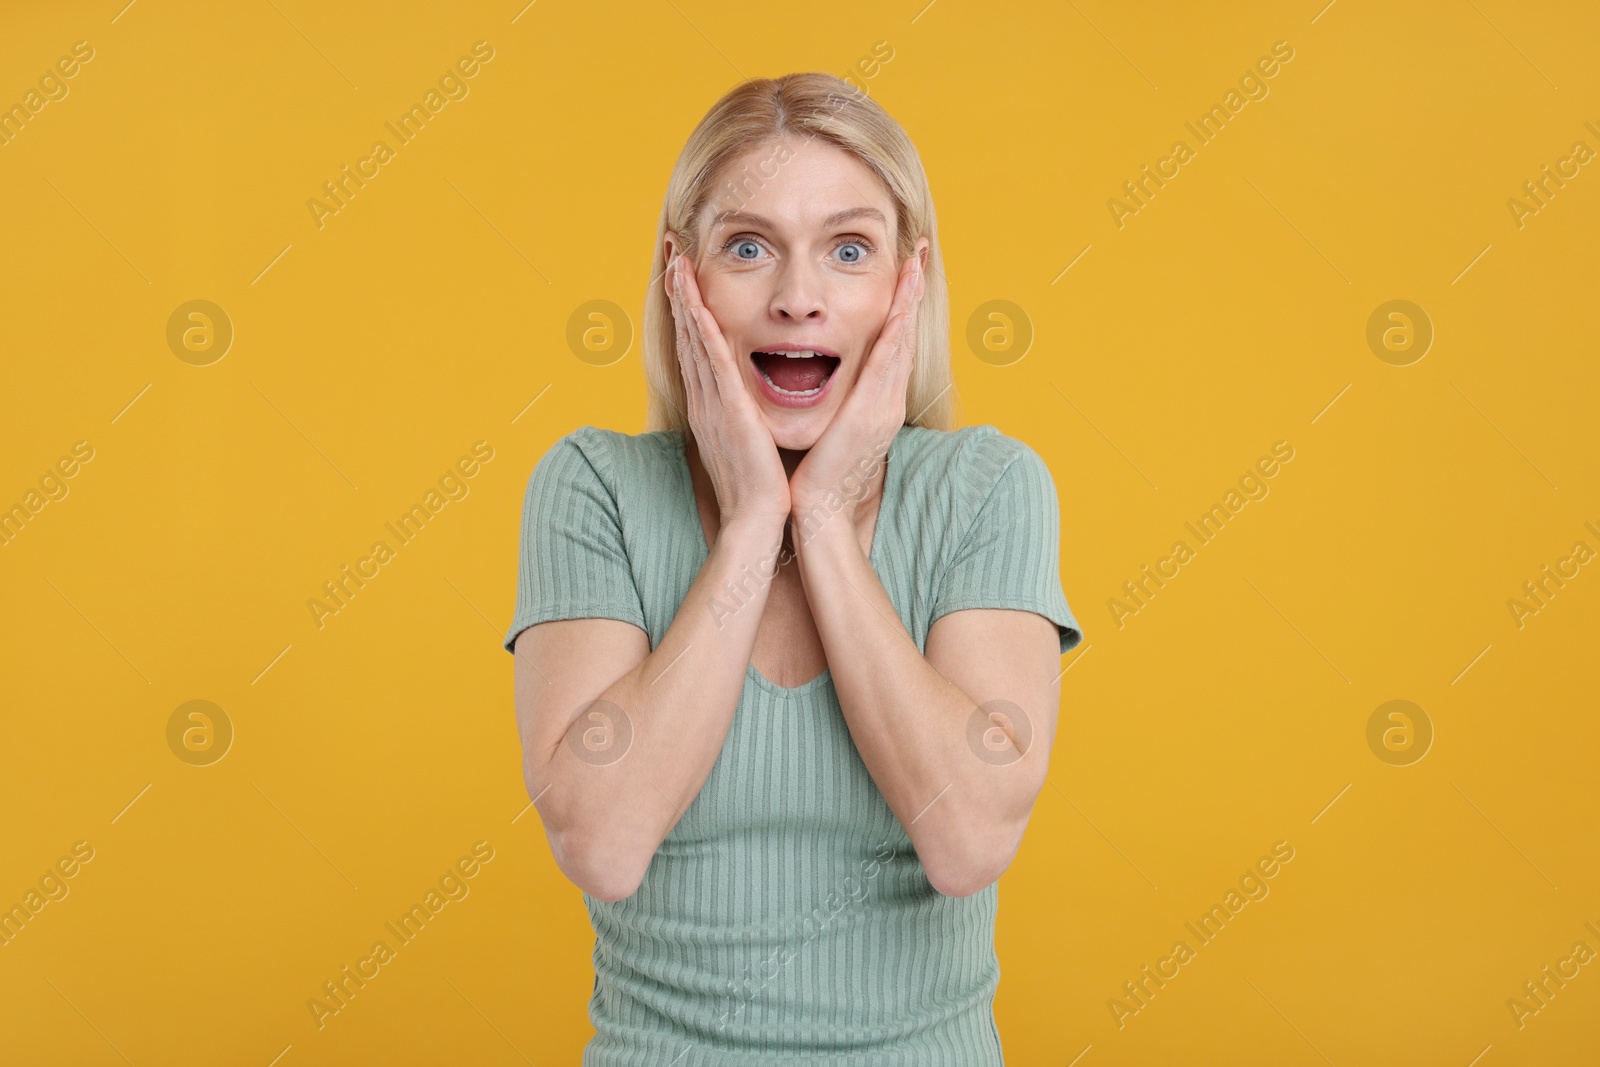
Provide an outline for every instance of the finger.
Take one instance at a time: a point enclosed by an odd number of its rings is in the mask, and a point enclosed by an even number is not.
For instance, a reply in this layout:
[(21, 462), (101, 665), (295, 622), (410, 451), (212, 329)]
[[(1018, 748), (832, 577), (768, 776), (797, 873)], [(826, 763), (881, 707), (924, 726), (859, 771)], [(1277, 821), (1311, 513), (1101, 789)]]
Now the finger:
[(871, 375), (881, 385), (885, 384), (893, 373), (900, 358), (908, 330), (915, 317), (915, 307), (896, 307), (869, 355), (865, 372)]
[(694, 365), (697, 378), (703, 391), (711, 391), (714, 383), (709, 371), (709, 361), (697, 316), (688, 301), (688, 294), (685, 284), (685, 277), (690, 269), (687, 260), (681, 260), (675, 280), (677, 307), (688, 340), (687, 348)]
[(697, 386), (698, 376), (692, 370), (692, 342), (687, 321), (679, 300), (677, 261), (676, 256), (666, 271), (665, 286), (674, 323), (675, 339), (675, 354), (685, 379), (686, 390), (692, 395)]
[(706, 404), (721, 407), (729, 406), (724, 396), (720, 377), (709, 353), (704, 325), (705, 315), (702, 309), (695, 308), (688, 303), (687, 288), (680, 290), (680, 302), (690, 336), (695, 360), (695, 371), (698, 377), (701, 394)]
[(709, 398), (715, 396), (715, 389), (707, 368), (707, 362), (700, 350), (693, 318), (684, 305), (679, 271), (675, 270), (673, 307), (677, 325), (680, 367), (685, 380), (691, 410), (696, 412), (696, 420), (703, 419)]
[(909, 368), (915, 359), (921, 315), (922, 297), (926, 287), (920, 258), (912, 256), (913, 268), (910, 287), (912, 291), (906, 305), (906, 318), (895, 353), (895, 363), (901, 372), (900, 381), (904, 382), (909, 374)]
[(905, 381), (916, 358), (921, 314), (921, 302), (919, 298), (908, 311), (906, 319), (896, 351), (894, 362), (901, 381)]
[(921, 262), (918, 258), (916, 265), (916, 295), (911, 304), (895, 362), (896, 372), (891, 375), (892, 402), (896, 413), (896, 425), (904, 424), (909, 413), (907, 409), (909, 381), (916, 366), (922, 314), (921, 310), (925, 284)]
[(916, 311), (914, 307), (900, 313), (894, 337), (881, 365), (881, 381), (886, 389), (891, 388), (897, 383), (905, 380), (905, 369), (911, 362), (909, 355), (914, 344)]
[(922, 275), (920, 258), (914, 255), (906, 261), (904, 274), (901, 280), (904, 287), (904, 292), (897, 292), (899, 307), (910, 309), (920, 297), (922, 284)]
[(873, 378), (874, 390), (870, 401), (874, 426), (890, 425), (897, 428), (905, 422), (908, 384), (913, 360), (915, 311), (899, 313), (894, 337), (888, 340), (887, 351), (882, 354)]
[(690, 312), (684, 282), (684, 275), (687, 268), (686, 262), (680, 260), (673, 277), (674, 306), (690, 342), (688, 346), (689, 352), (696, 362), (700, 362), (704, 357), (703, 351), (699, 348), (694, 326), (694, 317)]
[(739, 404), (738, 385), (729, 381), (730, 369), (726, 362), (712, 355), (720, 339), (713, 319), (704, 307), (690, 307), (690, 316), (697, 342), (705, 355), (700, 364), (703, 373), (708, 379), (707, 388), (723, 407), (731, 408)]
[(738, 394), (745, 392), (744, 385), (730, 349), (709, 309), (705, 306), (692, 271), (686, 266), (683, 275), (684, 295), (718, 390), (723, 402), (730, 405), (739, 403)]
[[(903, 316), (898, 324), (890, 323), (886, 325), (885, 333), (892, 342), (893, 348), (888, 354), (890, 361), (898, 358), (909, 324), (914, 322), (920, 282), (920, 261), (913, 255), (904, 263), (891, 307), (891, 317), (898, 315)], [(883, 373), (888, 374), (889, 368), (885, 367)]]
[(923, 268), (919, 259), (916, 270), (916, 295), (911, 301), (905, 346), (905, 355), (908, 362), (914, 361), (916, 355), (922, 315), (921, 310), (925, 293), (925, 278)]
[(903, 404), (906, 398), (909, 381), (917, 363), (918, 342), (921, 313), (920, 312), (921, 303), (919, 299), (910, 312), (895, 362), (895, 371), (891, 375), (891, 388), (895, 397)]

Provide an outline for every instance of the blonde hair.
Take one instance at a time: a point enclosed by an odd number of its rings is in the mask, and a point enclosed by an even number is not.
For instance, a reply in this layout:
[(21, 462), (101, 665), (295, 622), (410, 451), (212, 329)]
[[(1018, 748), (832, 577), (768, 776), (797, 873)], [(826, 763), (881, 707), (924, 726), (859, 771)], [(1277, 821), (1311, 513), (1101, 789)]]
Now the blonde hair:
[[(668, 297), (659, 279), (665, 267), (661, 254), (667, 231), (674, 230), (691, 261), (700, 253), (697, 221), (716, 191), (713, 185), (730, 161), (787, 133), (829, 144), (853, 155), (882, 179), (895, 205), (897, 263), (911, 255), (919, 238), (929, 238), (924, 291), (917, 324), (917, 348), (907, 390), (906, 423), (945, 431), (957, 428), (957, 401), (952, 374), (948, 326), (948, 299), (931, 190), (920, 157), (905, 131), (881, 106), (847, 82), (831, 74), (806, 72), (770, 79), (751, 79), (733, 88), (707, 112), (688, 139), (670, 175), (652, 255), (651, 281), (645, 303), (641, 344), (647, 387), (646, 431), (673, 429), (688, 432), (685, 391), (675, 349), (675, 326)], [(744, 176), (728, 176), (724, 184), (744, 200), (750, 181), (759, 189), (763, 179), (748, 170)]]

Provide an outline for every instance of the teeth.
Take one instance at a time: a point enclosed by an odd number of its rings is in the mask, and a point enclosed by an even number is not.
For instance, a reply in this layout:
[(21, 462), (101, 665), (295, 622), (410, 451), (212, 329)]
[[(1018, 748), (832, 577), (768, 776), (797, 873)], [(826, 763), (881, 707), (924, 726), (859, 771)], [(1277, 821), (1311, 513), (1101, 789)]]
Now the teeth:
[(795, 397), (807, 397), (817, 395), (826, 384), (826, 381), (811, 390), (801, 391), (793, 391), (777, 386), (765, 372), (761, 371), (761, 375), (768, 385), (776, 392), (780, 394)]
[(804, 351), (782, 352), (783, 353), (771, 352), (759, 352), (755, 354), (772, 355), (782, 355), (788, 358), (794, 359), (799, 358), (813, 358), (819, 354), (812, 350), (806, 350)]

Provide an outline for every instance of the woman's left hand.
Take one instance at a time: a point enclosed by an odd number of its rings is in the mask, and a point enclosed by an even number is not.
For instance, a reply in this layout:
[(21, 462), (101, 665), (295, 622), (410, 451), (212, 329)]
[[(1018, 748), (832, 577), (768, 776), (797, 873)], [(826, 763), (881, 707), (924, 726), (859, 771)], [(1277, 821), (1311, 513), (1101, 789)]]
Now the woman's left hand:
[(925, 287), (920, 255), (915, 253), (902, 264), (891, 312), (857, 379), (831, 422), (808, 452), (790, 479), (791, 515), (799, 533), (809, 534), (817, 522), (831, 519), (829, 497), (844, 503), (833, 508), (853, 525), (856, 511), (882, 466), (892, 441), (905, 423), (907, 385), (916, 354), (916, 316)]

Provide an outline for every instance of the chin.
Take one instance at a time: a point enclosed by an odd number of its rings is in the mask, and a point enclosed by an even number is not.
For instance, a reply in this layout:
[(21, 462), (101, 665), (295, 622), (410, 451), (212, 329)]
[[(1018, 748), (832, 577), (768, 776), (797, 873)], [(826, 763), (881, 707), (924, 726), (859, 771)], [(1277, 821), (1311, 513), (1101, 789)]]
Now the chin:
[(776, 446), (780, 449), (795, 451), (806, 451), (813, 447), (831, 421), (832, 412), (808, 412), (801, 414), (789, 411), (778, 411), (764, 410), (763, 415)]

